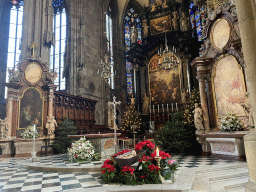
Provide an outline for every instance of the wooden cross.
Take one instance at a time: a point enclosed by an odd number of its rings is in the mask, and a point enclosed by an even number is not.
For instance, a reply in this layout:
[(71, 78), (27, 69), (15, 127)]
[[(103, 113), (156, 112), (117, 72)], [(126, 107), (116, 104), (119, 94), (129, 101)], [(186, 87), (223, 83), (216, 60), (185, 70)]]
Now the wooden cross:
[(113, 100), (113, 102), (110, 102), (109, 100), (108, 105), (110, 105), (108, 106), (113, 105), (114, 110), (113, 108), (114, 122), (114, 140), (115, 154), (117, 153), (117, 149), (116, 142), (117, 138), (116, 137), (116, 106), (117, 104), (120, 105), (121, 103), (119, 100), (117, 103), (116, 98), (114, 95)]
[(37, 44), (33, 41), (34, 42), (30, 45), (30, 49), (32, 49), (32, 57), (35, 57), (35, 49), (34, 51), (35, 47), (39, 46)]

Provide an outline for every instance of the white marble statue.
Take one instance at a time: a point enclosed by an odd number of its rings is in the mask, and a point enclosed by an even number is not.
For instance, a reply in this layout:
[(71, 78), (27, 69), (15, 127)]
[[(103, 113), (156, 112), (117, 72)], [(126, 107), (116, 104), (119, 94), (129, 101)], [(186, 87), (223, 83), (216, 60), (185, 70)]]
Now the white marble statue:
[(145, 92), (144, 94), (143, 100), (143, 104), (142, 108), (143, 114), (148, 114), (149, 112), (149, 96), (148, 98)]
[(249, 96), (249, 92), (246, 92), (245, 97), (245, 102), (241, 103), (241, 105), (243, 108), (245, 113), (248, 118), (248, 127), (249, 129), (253, 128), (254, 124), (254, 120), (253, 119), (251, 105)]
[(48, 135), (53, 136), (54, 136), (54, 132), (56, 127), (58, 126), (56, 121), (54, 117), (52, 115), (50, 118), (48, 117), (46, 125), (46, 127), (48, 130)]
[(200, 108), (198, 103), (195, 103), (195, 109), (193, 111), (194, 117), (194, 121), (195, 127), (199, 132), (204, 130), (203, 121), (203, 112), (201, 108)]
[(6, 138), (7, 134), (8, 127), (7, 118), (3, 119), (0, 119), (0, 128), (1, 136), (2, 140), (4, 138)]

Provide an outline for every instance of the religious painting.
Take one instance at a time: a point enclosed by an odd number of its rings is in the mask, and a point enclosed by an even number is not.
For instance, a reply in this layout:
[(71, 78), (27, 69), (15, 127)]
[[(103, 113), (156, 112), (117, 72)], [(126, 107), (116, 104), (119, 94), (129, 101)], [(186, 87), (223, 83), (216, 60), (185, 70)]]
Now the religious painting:
[(19, 124), (19, 128), (26, 128), (31, 125), (36, 124), (37, 127), (42, 127), (43, 117), (43, 100), (38, 90), (34, 88), (30, 88), (26, 90), (25, 91), (20, 101), (20, 107)]
[[(166, 70), (162, 70), (161, 66), (158, 63), (160, 58), (160, 62), (162, 62), (163, 57), (159, 57), (156, 53), (151, 59), (149, 63), (149, 71), (150, 87), (151, 105), (164, 104), (164, 105), (174, 103), (180, 103), (181, 101), (180, 79), (180, 69), (179, 71), (180, 66), (173, 68), (172, 69), (168, 71)], [(174, 60), (178, 59), (176, 58), (176, 56)]]
[(169, 14), (168, 16), (162, 17), (156, 19), (150, 20), (150, 29), (151, 35), (155, 35), (161, 33), (163, 33), (165, 31), (165, 27), (164, 23), (166, 20), (166, 31), (170, 31), (172, 30), (171, 25), (171, 17)]
[(215, 95), (215, 101), (217, 112), (218, 119), (225, 116), (231, 112), (238, 116), (245, 116), (245, 113), (241, 103), (245, 102), (245, 94), (246, 92), (245, 81), (243, 73), (242, 68), (238, 63), (235, 57), (228, 55), (221, 58), (215, 63), (215, 67), (213, 73), (213, 84)]

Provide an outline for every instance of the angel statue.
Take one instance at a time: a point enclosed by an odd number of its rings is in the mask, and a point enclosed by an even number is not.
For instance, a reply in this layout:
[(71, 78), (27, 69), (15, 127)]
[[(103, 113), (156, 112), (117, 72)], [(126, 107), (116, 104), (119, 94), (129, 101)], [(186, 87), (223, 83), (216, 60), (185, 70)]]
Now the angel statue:
[(200, 108), (198, 103), (195, 103), (195, 109), (193, 111), (194, 117), (194, 121), (195, 127), (197, 130), (197, 132), (200, 132), (204, 130), (203, 121), (203, 112), (201, 108)]

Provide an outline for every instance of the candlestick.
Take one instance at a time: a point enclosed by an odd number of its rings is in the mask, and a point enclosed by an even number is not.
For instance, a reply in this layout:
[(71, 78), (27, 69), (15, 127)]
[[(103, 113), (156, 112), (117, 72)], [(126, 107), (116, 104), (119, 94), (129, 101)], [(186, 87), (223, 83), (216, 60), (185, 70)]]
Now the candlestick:
[(168, 102), (167, 105), (167, 111), (169, 114), (168, 106)]
[(153, 113), (155, 113), (154, 104), (153, 106)]
[(34, 123), (33, 128), (34, 133), (36, 130), (36, 125)]
[(158, 115), (159, 113), (159, 103), (158, 105)]
[(172, 113), (173, 111), (173, 102), (172, 104)]
[(164, 113), (164, 105), (162, 103), (162, 110)]
[(178, 106), (176, 102), (176, 111), (178, 111)]
[(151, 104), (149, 107), (150, 113), (151, 115)]
[(159, 157), (159, 150), (160, 149), (156, 148), (156, 156)]

